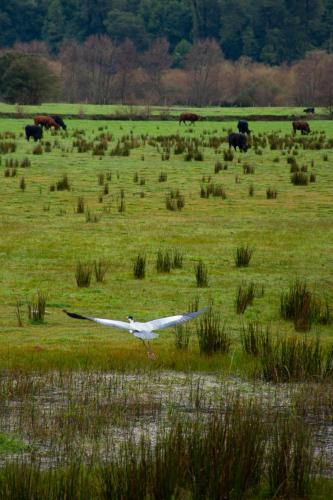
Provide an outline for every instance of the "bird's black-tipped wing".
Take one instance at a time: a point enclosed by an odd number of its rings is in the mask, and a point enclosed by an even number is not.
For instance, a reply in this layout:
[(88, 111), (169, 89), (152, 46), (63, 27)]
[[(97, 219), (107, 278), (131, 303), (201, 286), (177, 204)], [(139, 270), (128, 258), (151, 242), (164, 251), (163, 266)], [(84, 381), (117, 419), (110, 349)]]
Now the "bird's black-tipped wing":
[(67, 310), (63, 310), (67, 315), (75, 319), (90, 320), (106, 326), (109, 326), (122, 329), (129, 331), (132, 329), (130, 324), (125, 322), (115, 320), (105, 319), (101, 318), (87, 317), (74, 313), (68, 312)]
[(76, 319), (89, 320), (93, 321), (93, 318), (87, 317), (74, 313), (72, 313), (64, 309), (63, 308), (63, 312), (64, 312), (69, 316)]

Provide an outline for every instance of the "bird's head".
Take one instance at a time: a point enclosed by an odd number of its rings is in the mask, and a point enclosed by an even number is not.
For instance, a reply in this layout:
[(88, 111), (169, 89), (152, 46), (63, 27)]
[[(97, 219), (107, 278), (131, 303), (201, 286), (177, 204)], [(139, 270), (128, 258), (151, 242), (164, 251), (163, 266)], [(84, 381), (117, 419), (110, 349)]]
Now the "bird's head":
[(134, 321), (134, 320), (133, 316), (130, 316), (130, 315), (126, 318), (130, 321)]

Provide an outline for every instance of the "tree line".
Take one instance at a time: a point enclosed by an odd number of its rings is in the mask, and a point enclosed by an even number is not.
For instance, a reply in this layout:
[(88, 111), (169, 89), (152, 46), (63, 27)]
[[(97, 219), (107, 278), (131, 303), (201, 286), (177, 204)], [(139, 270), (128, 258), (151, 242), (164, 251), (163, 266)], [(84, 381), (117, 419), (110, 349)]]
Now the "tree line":
[(29, 43), (35, 40), (46, 42), (52, 54), (59, 54), (62, 46), (72, 40), (80, 44), (93, 36), (107, 36), (116, 44), (121, 44), (129, 39), (140, 53), (146, 51), (156, 39), (165, 38), (169, 45), (169, 53), (172, 59), (172, 68), (182, 67), (184, 57), (198, 40), (213, 39), (227, 59), (235, 61), (244, 56), (258, 62), (273, 65), (289, 62), (303, 58), (308, 51), (316, 49), (331, 53), (333, 49), (333, 0), (154, 0), (11, 0), (0, 4), (0, 47), (10, 47), (17, 43)]
[(316, 106), (333, 107), (333, 55), (321, 50), (315, 50), (307, 53), (304, 58), (289, 64), (274, 66), (252, 60), (244, 55), (234, 62), (225, 58), (218, 43), (211, 39), (202, 39), (193, 43), (190, 50), (182, 57), (182, 67), (173, 67), (170, 45), (166, 38), (159, 38), (153, 41), (146, 50), (139, 52), (133, 42), (129, 39), (117, 44), (106, 35), (88, 37), (84, 42), (70, 41), (62, 45), (56, 57), (49, 53), (45, 43), (37, 42), (16, 44), (13, 48), (0, 51), (0, 99), (11, 103), (32, 104), (53, 100), (69, 102), (106, 104), (110, 103), (154, 105), (171, 105), (175, 104), (199, 106), (215, 105), (230, 106), (279, 106), (289, 105)]

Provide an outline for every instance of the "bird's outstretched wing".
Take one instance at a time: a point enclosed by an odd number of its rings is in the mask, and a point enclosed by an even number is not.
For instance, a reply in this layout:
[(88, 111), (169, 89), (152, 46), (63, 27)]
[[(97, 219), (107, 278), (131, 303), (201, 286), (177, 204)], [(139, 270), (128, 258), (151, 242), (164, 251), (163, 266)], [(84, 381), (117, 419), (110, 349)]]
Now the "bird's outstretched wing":
[(84, 316), (74, 313), (68, 312), (68, 311), (64, 309), (63, 312), (64, 312), (69, 316), (76, 319), (88, 320), (93, 321), (106, 326), (109, 326), (122, 329), (129, 331), (132, 329), (130, 324), (122, 321), (120, 321), (108, 319), (89, 317)]
[(156, 330), (160, 330), (179, 325), (197, 317), (202, 314), (208, 310), (208, 307), (203, 309), (195, 312), (191, 312), (179, 315), (168, 317), (158, 319), (154, 320), (144, 323), (145, 327), (148, 327), (150, 331)]

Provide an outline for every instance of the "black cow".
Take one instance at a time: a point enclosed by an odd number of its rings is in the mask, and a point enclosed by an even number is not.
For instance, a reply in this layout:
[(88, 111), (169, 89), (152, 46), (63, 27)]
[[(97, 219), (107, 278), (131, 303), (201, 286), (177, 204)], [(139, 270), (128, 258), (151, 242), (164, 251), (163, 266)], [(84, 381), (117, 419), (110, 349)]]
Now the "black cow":
[(35, 125), (26, 125), (25, 130), (26, 135), (26, 139), (29, 141), (30, 137), (33, 137), (34, 141), (41, 140), (43, 136), (43, 132), (42, 127)]
[(58, 115), (50, 115), (53, 119), (59, 126), (60, 127), (64, 130), (68, 129), (67, 128), (67, 127), (62, 118)]
[(310, 108), (305, 108), (303, 111), (303, 112), (308, 113), (313, 113), (311, 114), (315, 113), (315, 108), (313, 107), (308, 107)]
[(239, 120), (237, 126), (238, 129), (240, 133), (247, 133), (248, 135), (252, 132), (249, 129), (248, 122), (245, 120)]
[(241, 133), (230, 133), (228, 137), (229, 145), (229, 149), (234, 146), (235, 152), (237, 147), (238, 147), (240, 151), (245, 152), (248, 150), (247, 139), (245, 135)]

